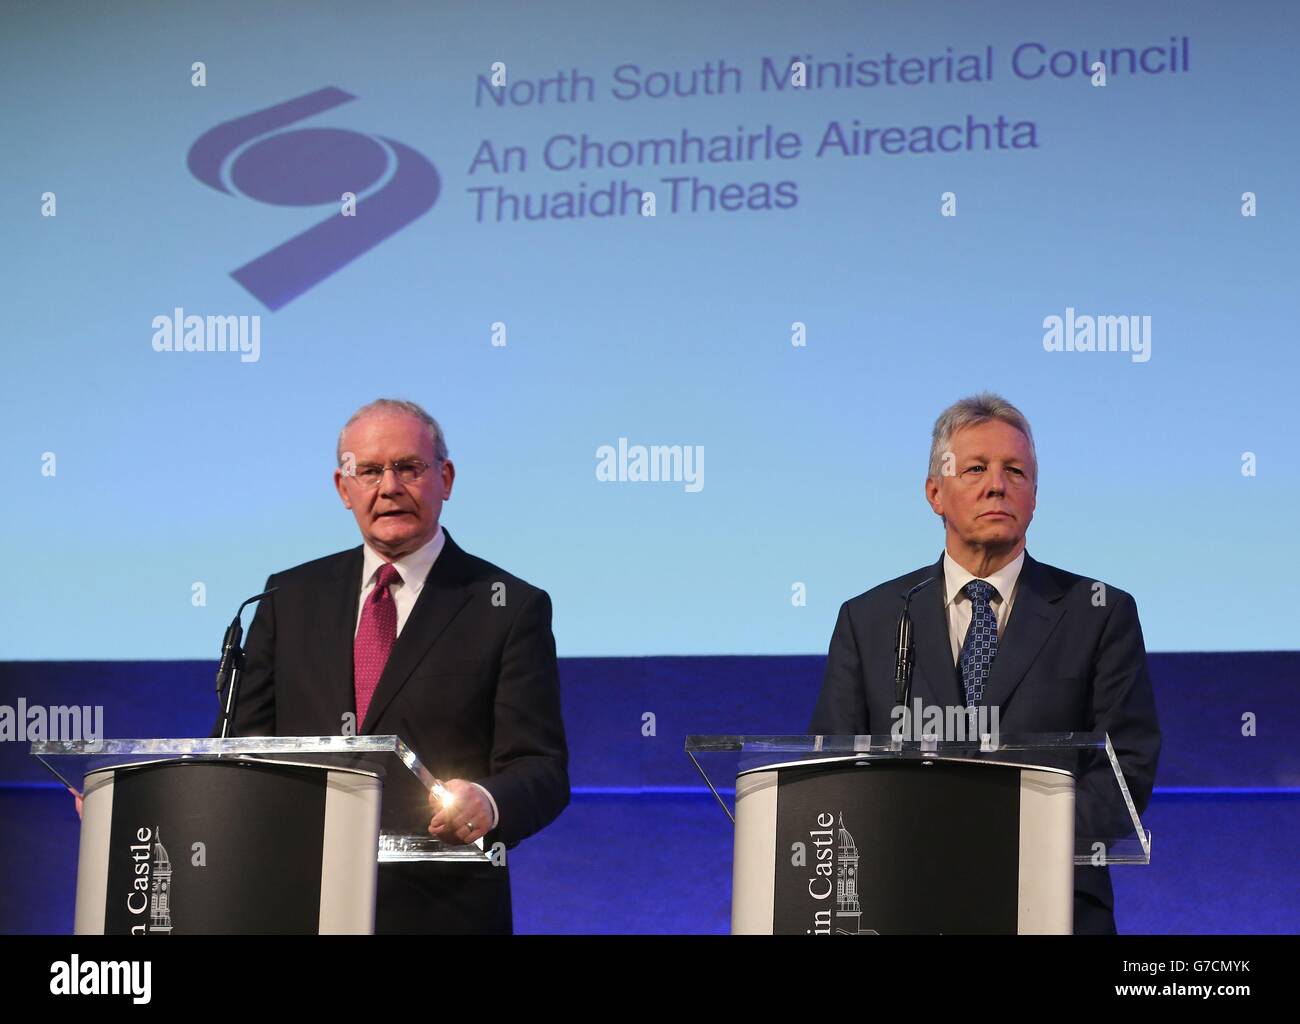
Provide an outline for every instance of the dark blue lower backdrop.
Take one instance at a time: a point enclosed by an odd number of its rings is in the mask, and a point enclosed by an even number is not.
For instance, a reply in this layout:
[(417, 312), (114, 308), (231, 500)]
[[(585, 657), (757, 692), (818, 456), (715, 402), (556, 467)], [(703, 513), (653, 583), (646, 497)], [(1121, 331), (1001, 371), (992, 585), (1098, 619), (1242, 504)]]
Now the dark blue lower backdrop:
[[(818, 691), (824, 657), (565, 658), (561, 664), (574, 793), (571, 805), (554, 824), (510, 853), (517, 932), (602, 933), (724, 933), (729, 923), (731, 826), (682, 750), (687, 733), (802, 733)], [(1121, 932), (1300, 932), (1300, 891), (1294, 882), (1294, 852), (1300, 845), (1300, 752), (1293, 696), (1300, 673), (1300, 652), (1272, 653), (1154, 654), (1150, 656), (1164, 738), (1157, 789), (1145, 820), (1153, 835), (1153, 864), (1112, 869)], [(104, 705), (104, 733), (111, 737), (207, 735), (215, 716), (212, 662), (0, 662), (0, 704)], [(73, 917), (78, 825), (71, 801), (18, 742), (0, 743), (0, 868), (8, 890), (0, 906), (0, 933), (69, 932)], [(1242, 731), (1246, 715), (1254, 722), (1254, 736)]]

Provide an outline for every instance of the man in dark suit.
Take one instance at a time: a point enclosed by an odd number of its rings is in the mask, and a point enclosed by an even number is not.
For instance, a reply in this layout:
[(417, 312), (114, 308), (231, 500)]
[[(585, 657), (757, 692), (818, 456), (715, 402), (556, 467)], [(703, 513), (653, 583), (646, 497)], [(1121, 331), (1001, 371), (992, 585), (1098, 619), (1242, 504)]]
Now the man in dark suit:
[[(1135, 600), (1127, 593), (1034, 560), (1025, 552), (1025, 537), (1036, 503), (1037, 463), (1030, 426), (1020, 411), (1000, 397), (986, 393), (957, 402), (940, 416), (934, 428), (926, 496), (933, 511), (944, 519), (946, 550), (937, 563), (888, 582), (842, 604), (831, 641), (824, 680), (810, 730), (816, 734), (889, 734), (894, 721), (896, 628), (906, 592), (928, 578), (936, 578), (911, 601), (915, 657), (912, 696), (928, 706), (997, 707), (1001, 735), (1078, 731), (1108, 732), (1139, 814), (1145, 810), (1152, 791), (1161, 739)], [(1107, 866), (1075, 868), (1074, 929), (1076, 933), (1115, 933), (1112, 887)], [(1080, 781), (1080, 801), (1090, 795), (1096, 775)]]
[[(442, 504), (451, 494), (455, 473), (438, 423), (415, 403), (381, 399), (358, 410), (340, 433), (335, 486), (361, 531), (364, 545), (273, 574), (266, 583), (278, 591), (261, 602), (250, 628), (236, 727), (237, 735), (399, 735), (452, 796), (444, 805), (411, 778), (388, 778), (384, 799), (384, 823), (451, 842), (514, 845), (553, 821), (568, 803), (567, 749), (561, 715), (550, 600), (545, 592), (460, 549), (439, 523)], [(512, 930), (508, 867), (489, 864), (423, 863), (380, 865), (375, 929), (382, 933), (500, 933)]]

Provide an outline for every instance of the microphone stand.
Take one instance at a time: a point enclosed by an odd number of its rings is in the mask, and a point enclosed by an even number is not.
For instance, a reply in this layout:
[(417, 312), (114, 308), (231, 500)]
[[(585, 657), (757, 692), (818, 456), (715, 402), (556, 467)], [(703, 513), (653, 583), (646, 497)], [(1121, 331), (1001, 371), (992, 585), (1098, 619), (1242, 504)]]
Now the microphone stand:
[(912, 622), (909, 611), (910, 601), (917, 592), (935, 581), (939, 577), (929, 577), (909, 590), (905, 596), (903, 609), (898, 622), (896, 644), (895, 685), (895, 705), (903, 707), (906, 715), (910, 694), (913, 666), (913, 653)]
[(241, 615), (245, 607), (275, 592), (276, 588), (271, 589), (246, 600), (241, 604), (223, 639), (222, 655), (216, 676), (216, 691), (220, 697), (223, 692), (220, 739), (232, 737), (240, 682), (245, 662), (245, 654), (242, 644), (242, 628)]

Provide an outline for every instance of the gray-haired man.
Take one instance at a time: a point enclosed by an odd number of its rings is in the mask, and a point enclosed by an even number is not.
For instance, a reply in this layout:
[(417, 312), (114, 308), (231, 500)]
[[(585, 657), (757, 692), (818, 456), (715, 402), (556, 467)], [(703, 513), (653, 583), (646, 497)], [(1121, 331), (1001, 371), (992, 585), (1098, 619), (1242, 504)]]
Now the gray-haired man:
[[(935, 706), (999, 707), (1002, 734), (1105, 730), (1109, 734), (1139, 813), (1146, 808), (1153, 786), (1161, 740), (1141, 629), (1133, 597), (1109, 586), (1103, 604), (1094, 601), (1094, 580), (1037, 562), (1026, 553), (1026, 532), (1035, 511), (1038, 469), (1030, 425), (1020, 411), (999, 396), (985, 393), (958, 401), (939, 416), (934, 428), (925, 497), (945, 525), (945, 550), (938, 562), (879, 586), (843, 604), (832, 636), (822, 689), (810, 729), (817, 734), (888, 734), (894, 705), (895, 628), (906, 592), (930, 576), (940, 580), (915, 594), (911, 606), (915, 652), (914, 695)], [(1114, 933), (1113, 893), (1107, 867), (1080, 867), (1075, 870), (1074, 929), (1076, 933)], [(972, 655), (979, 643), (985, 657)]]
[[(334, 482), (340, 499), (355, 519), (364, 544), (272, 575), (264, 589), (278, 588), (273, 597), (261, 602), (249, 632), (246, 670), (236, 723), (238, 735), (337, 735), (352, 720), (356, 733), (401, 735), (452, 795), (450, 802), (432, 802), (421, 787), (392, 779), (384, 800), (384, 816), (452, 843), (515, 844), (552, 822), (568, 802), (567, 748), (562, 720), (550, 601), (546, 592), (461, 549), (440, 525), (441, 508), (450, 495), (456, 474), (438, 423), (416, 404), (383, 398), (357, 410), (340, 433)], [(504, 866), (429, 863), (380, 865), (376, 931), (391, 933), (503, 933), (513, 929), (508, 872)]]

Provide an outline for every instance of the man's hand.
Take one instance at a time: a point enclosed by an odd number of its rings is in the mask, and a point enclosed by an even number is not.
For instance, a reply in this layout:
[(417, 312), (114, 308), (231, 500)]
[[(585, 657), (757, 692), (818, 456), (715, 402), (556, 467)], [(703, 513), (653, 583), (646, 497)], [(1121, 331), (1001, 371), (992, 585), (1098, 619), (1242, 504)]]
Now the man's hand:
[(428, 829), (431, 835), (446, 842), (471, 843), (486, 834), (492, 823), (492, 809), (482, 792), (468, 781), (456, 778), (440, 784), (444, 796), (440, 799), (437, 785), (429, 795), (429, 801), (434, 813)]
[(83, 800), (82, 795), (75, 790), (69, 787), (68, 792), (73, 795), (75, 802), (75, 808), (79, 819), (82, 818), (83, 810)]

